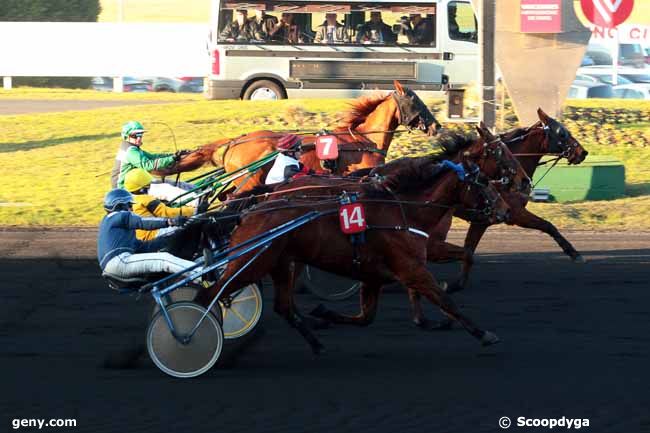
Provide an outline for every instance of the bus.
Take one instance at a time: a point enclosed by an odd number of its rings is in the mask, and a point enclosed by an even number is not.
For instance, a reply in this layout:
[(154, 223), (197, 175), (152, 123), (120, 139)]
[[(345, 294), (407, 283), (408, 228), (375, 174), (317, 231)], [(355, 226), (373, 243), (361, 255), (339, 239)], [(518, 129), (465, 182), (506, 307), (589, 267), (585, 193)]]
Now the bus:
[(391, 89), (395, 79), (419, 93), (435, 95), (448, 87), (463, 87), (478, 78), (477, 21), (470, 1), (452, 0), (423, 1), (413, 0), (380, 0), (371, 2), (343, 0), (316, 1), (234, 0), (212, 0), (209, 45), (211, 68), (207, 81), (206, 96), (210, 99), (272, 100), (290, 98), (333, 97), (356, 97), (370, 91)]

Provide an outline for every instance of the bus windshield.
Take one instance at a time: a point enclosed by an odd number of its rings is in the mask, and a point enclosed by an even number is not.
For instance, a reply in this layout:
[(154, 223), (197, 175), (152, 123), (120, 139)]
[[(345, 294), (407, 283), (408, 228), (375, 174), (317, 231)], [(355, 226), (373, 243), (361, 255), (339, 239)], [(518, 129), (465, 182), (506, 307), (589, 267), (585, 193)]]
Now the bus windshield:
[(377, 3), (341, 2), (331, 3), (309, 2), (231, 2), (225, 1), (220, 3), (218, 27), (218, 43), (250, 44), (333, 45), (427, 46), (431, 47), (436, 46), (436, 3)]

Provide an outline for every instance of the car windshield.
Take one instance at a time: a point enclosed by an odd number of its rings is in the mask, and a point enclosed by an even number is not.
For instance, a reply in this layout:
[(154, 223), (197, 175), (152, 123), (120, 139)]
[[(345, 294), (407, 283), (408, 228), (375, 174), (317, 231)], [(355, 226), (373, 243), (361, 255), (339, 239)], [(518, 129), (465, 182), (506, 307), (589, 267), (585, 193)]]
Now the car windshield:
[(628, 79), (634, 83), (650, 83), (650, 74), (622, 74), (620, 75)]
[(608, 86), (596, 86), (589, 88), (587, 95), (588, 98), (611, 98), (613, 95), (612, 87)]
[[(613, 79), (612, 75), (594, 75), (593, 77), (597, 78), (599, 81), (608, 84), (613, 85)], [(618, 75), (617, 82), (618, 85), (627, 84), (631, 84), (634, 83), (630, 80), (621, 75)]]

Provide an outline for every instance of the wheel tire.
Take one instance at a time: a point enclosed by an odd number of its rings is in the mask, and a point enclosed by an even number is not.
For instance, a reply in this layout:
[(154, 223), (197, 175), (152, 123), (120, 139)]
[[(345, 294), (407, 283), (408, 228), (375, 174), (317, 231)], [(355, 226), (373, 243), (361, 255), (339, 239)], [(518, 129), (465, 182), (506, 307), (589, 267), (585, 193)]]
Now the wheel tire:
[(282, 86), (270, 80), (261, 80), (251, 83), (244, 92), (243, 97), (244, 100), (273, 100), (286, 99), (286, 95)]
[[(152, 320), (148, 328), (146, 337), (147, 349), (152, 360), (159, 369), (168, 375), (179, 378), (187, 378), (199, 376), (209, 370), (219, 359), (223, 346), (223, 333), (220, 325), (212, 314), (207, 314), (199, 327), (188, 342), (184, 344), (179, 341), (172, 334), (161, 310)], [(167, 310), (178, 336), (187, 335), (196, 325), (206, 311), (203, 307), (191, 302), (181, 302), (169, 305)]]
[(235, 339), (240, 338), (250, 333), (255, 328), (261, 317), (263, 309), (263, 302), (261, 292), (257, 284), (251, 284), (242, 289), (231, 301), (227, 302), (223, 299), (220, 299), (221, 313), (223, 330), (225, 339)]
[(361, 283), (357, 281), (326, 272), (314, 267), (306, 266), (297, 282), (298, 287), (302, 286), (314, 295), (321, 299), (329, 301), (338, 301), (347, 299), (355, 295), (359, 290)]
[[(167, 295), (166, 304), (170, 305), (174, 303), (186, 301), (189, 302), (193, 302), (199, 291), (199, 287), (183, 286), (173, 291)], [(211, 311), (214, 317), (218, 319), (219, 323), (223, 324), (222, 311), (219, 305), (214, 305)], [(159, 312), (160, 308), (158, 304), (154, 302), (154, 307), (152, 313), (152, 318)]]

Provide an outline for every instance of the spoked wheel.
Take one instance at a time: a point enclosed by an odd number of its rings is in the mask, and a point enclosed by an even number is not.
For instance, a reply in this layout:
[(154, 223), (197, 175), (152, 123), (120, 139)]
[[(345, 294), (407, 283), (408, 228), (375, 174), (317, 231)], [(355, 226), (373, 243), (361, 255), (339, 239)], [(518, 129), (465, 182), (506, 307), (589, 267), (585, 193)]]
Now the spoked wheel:
[(252, 331), (259, 321), (262, 313), (263, 304), (261, 292), (256, 284), (251, 284), (225, 298), (220, 299), (221, 311), (224, 336), (227, 339), (234, 339), (242, 337)]
[[(166, 295), (165, 300), (166, 305), (183, 301), (194, 301), (199, 291), (199, 287), (185, 286), (177, 289)], [(223, 321), (222, 316), (222, 312), (221, 308), (217, 305), (212, 307), (211, 312), (219, 321), (221, 324)], [(152, 313), (152, 317), (156, 315), (159, 312), (160, 308), (158, 304), (154, 302), (154, 308)]]
[(359, 291), (361, 283), (358, 281), (332, 274), (311, 266), (306, 266), (297, 284), (304, 287), (316, 296), (324, 300), (333, 301), (338, 301), (347, 299), (353, 296)]
[(224, 337), (221, 327), (216, 318), (211, 314), (207, 314), (201, 324), (192, 336), (188, 337), (205, 312), (205, 308), (191, 302), (179, 302), (170, 305), (167, 310), (179, 339), (175, 338), (170, 329), (162, 311), (158, 312), (153, 318), (147, 330), (147, 349), (152, 360), (159, 369), (171, 376), (181, 378), (187, 378), (199, 376), (210, 369), (218, 360), (222, 350)]

